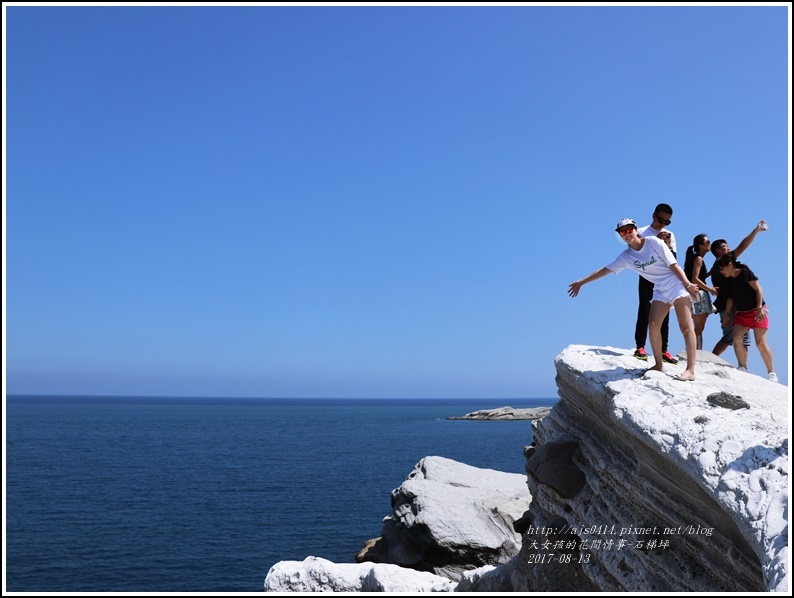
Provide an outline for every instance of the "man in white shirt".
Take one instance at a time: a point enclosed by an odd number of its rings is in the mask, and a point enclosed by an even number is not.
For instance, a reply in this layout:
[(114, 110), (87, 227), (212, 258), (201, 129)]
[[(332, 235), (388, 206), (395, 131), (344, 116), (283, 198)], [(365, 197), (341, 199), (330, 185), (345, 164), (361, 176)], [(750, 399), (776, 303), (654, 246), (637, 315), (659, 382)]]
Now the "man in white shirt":
[[(635, 331), (635, 338), (636, 350), (633, 356), (647, 362), (647, 354), (644, 347), (647, 339), (650, 305), (653, 294), (654, 284), (643, 277), (639, 277), (638, 289), (639, 301)], [(665, 203), (660, 203), (655, 208), (651, 224), (638, 229), (638, 234), (642, 237), (656, 236), (666, 242), (675, 257), (676, 254), (676, 241), (673, 233), (664, 228), (670, 224), (673, 211), (672, 207)], [(663, 359), (667, 363), (675, 364), (679, 361), (668, 352), (669, 313), (663, 321), (661, 330)]]

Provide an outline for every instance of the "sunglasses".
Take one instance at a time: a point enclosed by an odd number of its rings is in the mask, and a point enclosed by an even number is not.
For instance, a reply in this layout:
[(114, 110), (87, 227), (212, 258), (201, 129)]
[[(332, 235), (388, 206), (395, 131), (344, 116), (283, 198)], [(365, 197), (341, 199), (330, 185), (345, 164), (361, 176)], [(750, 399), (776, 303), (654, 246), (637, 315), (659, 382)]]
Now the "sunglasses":
[(628, 227), (617, 230), (622, 237), (625, 236), (635, 228), (633, 227)]
[(654, 218), (660, 223), (666, 226), (671, 224), (671, 220), (661, 218), (657, 215), (654, 215)]

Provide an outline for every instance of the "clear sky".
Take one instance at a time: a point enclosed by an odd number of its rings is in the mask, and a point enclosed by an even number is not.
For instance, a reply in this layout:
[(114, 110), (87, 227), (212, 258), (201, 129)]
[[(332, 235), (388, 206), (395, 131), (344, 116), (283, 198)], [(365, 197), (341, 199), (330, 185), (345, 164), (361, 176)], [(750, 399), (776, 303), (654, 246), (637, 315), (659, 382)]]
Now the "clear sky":
[[(523, 398), (556, 396), (554, 357), (570, 343), (633, 348), (638, 278), (630, 271), (586, 285), (576, 300), (567, 296), (568, 284), (609, 263), (625, 247), (613, 230), (618, 219), (629, 216), (646, 225), (657, 202), (671, 203), (680, 256), (701, 231), (735, 245), (764, 217), (770, 227), (742, 257), (762, 282), (771, 317), (770, 341), (781, 382), (788, 383), (790, 352), (790, 11), (785, 5), (754, 7), (211, 7), (4, 7), (5, 115), (4, 237), (5, 381), (9, 393), (275, 397)], [(704, 346), (711, 348), (721, 335), (714, 315), (707, 321)], [(753, 343), (749, 371), (767, 373)], [(670, 350), (683, 351), (683, 339), (673, 323)]]

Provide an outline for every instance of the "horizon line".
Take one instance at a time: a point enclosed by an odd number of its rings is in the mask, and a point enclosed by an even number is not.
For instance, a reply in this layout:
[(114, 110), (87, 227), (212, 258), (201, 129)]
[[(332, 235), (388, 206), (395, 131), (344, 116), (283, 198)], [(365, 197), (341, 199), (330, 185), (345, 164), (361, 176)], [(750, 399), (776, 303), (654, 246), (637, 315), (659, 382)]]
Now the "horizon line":
[(221, 399), (244, 400), (415, 400), (419, 401), (426, 400), (440, 400), (449, 401), (456, 400), (477, 401), (481, 400), (494, 401), (504, 400), (513, 401), (558, 399), (558, 397), (429, 397), (380, 396), (364, 397), (356, 397), (334, 396), (330, 397), (316, 396), (230, 396), (208, 395), (161, 395), (157, 394), (147, 395), (104, 394), (84, 394), (66, 393), (62, 394), (44, 393), (4, 393), (5, 398), (17, 397), (22, 398), (102, 398), (141, 399)]

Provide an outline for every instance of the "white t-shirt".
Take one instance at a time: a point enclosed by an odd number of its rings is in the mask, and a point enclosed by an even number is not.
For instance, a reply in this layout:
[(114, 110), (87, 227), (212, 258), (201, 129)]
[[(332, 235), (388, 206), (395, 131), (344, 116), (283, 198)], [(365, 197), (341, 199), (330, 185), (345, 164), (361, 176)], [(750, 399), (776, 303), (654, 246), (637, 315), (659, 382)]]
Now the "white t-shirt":
[(666, 296), (675, 296), (684, 285), (670, 268), (671, 264), (678, 263), (666, 243), (654, 236), (644, 237), (643, 246), (638, 251), (628, 247), (610, 264), (605, 267), (616, 273), (624, 269), (631, 269), (635, 271), (641, 276), (651, 282)]
[(677, 247), (675, 237), (673, 232), (664, 228), (659, 232), (650, 225), (646, 226), (638, 229), (638, 234), (642, 237), (658, 236), (659, 233), (664, 232), (669, 232), (670, 236), (670, 247), (677, 255)]

